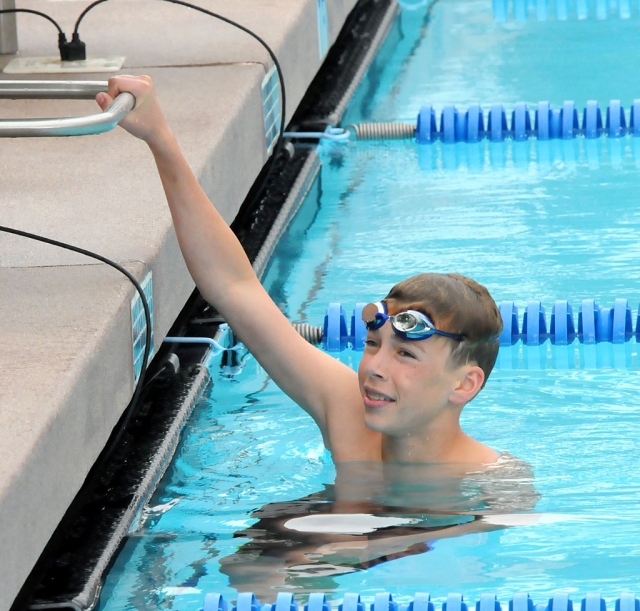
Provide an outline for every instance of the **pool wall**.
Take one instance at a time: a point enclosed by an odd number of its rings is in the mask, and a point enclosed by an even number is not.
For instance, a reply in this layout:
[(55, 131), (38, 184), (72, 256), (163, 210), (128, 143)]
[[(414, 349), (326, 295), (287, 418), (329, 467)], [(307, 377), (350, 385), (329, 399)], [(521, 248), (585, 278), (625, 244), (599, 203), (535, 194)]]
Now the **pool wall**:
[[(8, 609), (131, 398), (134, 383), (131, 316), (133, 288), (114, 271), (77, 255), (17, 237), (0, 233), (0, 424), (3, 434), (0, 451), (0, 611)], [(82, 34), (89, 56), (126, 55), (123, 72), (152, 75), (169, 121), (199, 179), (228, 222), (232, 221), (267, 158), (261, 86), (270, 63), (266, 51), (247, 35), (227, 25), (180, 7), (146, 0), (131, 3), (109, 3), (96, 9), (83, 21)], [(118, 129), (101, 137), (1, 140), (0, 157), (3, 178), (0, 201), (2, 224), (81, 246), (120, 262), (142, 281), (152, 272), (153, 328), (156, 350), (194, 288), (181, 256), (153, 161), (145, 146)], [(206, 5), (252, 29), (272, 46), (285, 72), (289, 118), (322, 62), (317, 15), (324, 2), (284, 0), (256, 4), (251, 0), (239, 0), (231, 4), (216, 0)], [(19, 118), (91, 114), (97, 110), (91, 101), (1, 101), (1, 117)], [(56, 36), (50, 24), (31, 15), (18, 16), (19, 56), (27, 57), (56, 55)], [(26, 0), (20, 6), (50, 13), (68, 33), (85, 3)], [(328, 0), (326, 42), (332, 44), (356, 0)], [(61, 75), (60, 79), (105, 80), (109, 74)], [(23, 76), (0, 74), (0, 80), (57, 78), (42, 74)], [(1, 55), (0, 69), (15, 56)]]

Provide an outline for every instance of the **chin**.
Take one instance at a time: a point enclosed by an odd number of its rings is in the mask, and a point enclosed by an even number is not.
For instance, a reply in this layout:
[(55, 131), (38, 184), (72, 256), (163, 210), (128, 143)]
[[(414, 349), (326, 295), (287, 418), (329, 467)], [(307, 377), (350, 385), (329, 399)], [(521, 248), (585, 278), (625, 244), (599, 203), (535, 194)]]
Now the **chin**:
[(389, 432), (389, 423), (378, 413), (371, 413), (365, 409), (364, 423), (366, 427), (373, 431), (384, 434)]
[(383, 415), (382, 413), (373, 413), (365, 410), (364, 421), (365, 426), (372, 431), (391, 437), (406, 437), (412, 435), (414, 428), (407, 423), (400, 423), (397, 418), (394, 418), (394, 414)]

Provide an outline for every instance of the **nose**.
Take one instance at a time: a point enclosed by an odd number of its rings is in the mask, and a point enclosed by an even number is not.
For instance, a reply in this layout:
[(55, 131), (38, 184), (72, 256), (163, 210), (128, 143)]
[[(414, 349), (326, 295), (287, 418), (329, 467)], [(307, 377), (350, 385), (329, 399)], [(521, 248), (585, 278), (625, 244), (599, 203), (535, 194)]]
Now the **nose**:
[(374, 353), (366, 355), (365, 370), (367, 377), (383, 380), (387, 378), (385, 365), (384, 352), (382, 349), (377, 349)]

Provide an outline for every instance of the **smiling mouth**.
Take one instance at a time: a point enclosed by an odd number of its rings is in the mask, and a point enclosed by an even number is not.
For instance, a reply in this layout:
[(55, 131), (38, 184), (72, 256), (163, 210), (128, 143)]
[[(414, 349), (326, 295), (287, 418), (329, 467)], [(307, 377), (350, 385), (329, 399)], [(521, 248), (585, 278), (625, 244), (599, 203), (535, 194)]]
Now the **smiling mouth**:
[(365, 407), (381, 407), (389, 404), (396, 401), (390, 397), (386, 395), (372, 390), (365, 387), (364, 390), (364, 397)]

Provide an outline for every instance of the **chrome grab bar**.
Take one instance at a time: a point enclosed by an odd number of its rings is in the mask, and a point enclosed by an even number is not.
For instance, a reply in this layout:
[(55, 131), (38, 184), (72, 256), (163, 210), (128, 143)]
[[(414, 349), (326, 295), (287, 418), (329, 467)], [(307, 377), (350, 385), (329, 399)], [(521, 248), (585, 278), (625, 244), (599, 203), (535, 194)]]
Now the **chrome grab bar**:
[[(23, 119), (0, 119), (0, 137), (42, 137), (94, 135), (110, 131), (135, 107), (135, 97), (127, 92), (119, 94), (109, 107), (102, 113), (78, 117)], [(0, 80), (0, 98), (17, 99), (93, 99), (98, 93), (107, 91), (108, 82), (104, 81), (8, 81)]]

